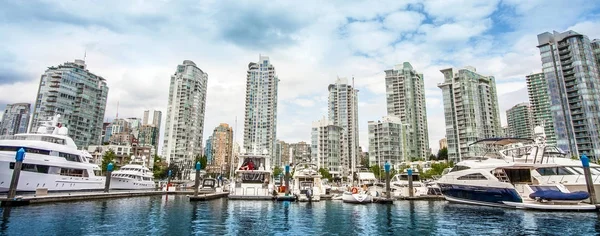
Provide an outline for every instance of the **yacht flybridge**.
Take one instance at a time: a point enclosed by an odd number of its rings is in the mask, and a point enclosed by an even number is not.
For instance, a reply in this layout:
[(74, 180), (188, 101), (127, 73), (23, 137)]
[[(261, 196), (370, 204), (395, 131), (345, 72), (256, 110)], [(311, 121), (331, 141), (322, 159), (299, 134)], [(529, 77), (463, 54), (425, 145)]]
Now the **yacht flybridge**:
[[(586, 191), (586, 185), (581, 161), (565, 158), (565, 153), (557, 147), (545, 144), (544, 128), (537, 126), (534, 131), (536, 139), (500, 138), (492, 138), (478, 141), (470, 145), (483, 145), (494, 150), (487, 155), (462, 161), (456, 164), (449, 173), (442, 176), (437, 182), (443, 194), (447, 200), (454, 202), (494, 206), (534, 209), (565, 210), (593, 210), (595, 206), (581, 203), (590, 196)], [(595, 190), (599, 190), (600, 165), (591, 164)]]
[(300, 163), (295, 165), (293, 173), (293, 189), (292, 191), (299, 201), (320, 201), (321, 194), (325, 194), (325, 189), (322, 182), (322, 176), (318, 171), (317, 164), (307, 163)]
[(104, 188), (104, 177), (100, 175), (101, 170), (97, 165), (89, 163), (91, 155), (85, 151), (77, 149), (75, 142), (68, 136), (68, 129), (58, 122), (60, 115), (56, 115), (41, 124), (36, 133), (18, 134), (11, 136), (4, 136), (0, 138), (0, 192), (7, 192), (9, 188), (15, 163), (15, 154), (22, 147), (26, 153), (16, 191), (35, 191), (39, 188), (44, 188), (50, 191), (99, 190)]

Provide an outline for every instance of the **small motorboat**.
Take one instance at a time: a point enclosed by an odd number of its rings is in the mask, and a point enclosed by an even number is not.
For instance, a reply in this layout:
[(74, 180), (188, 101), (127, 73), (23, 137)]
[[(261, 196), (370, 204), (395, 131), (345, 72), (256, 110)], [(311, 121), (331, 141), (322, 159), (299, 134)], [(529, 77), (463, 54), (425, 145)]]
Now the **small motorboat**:
[(342, 194), (342, 198), (343, 202), (348, 203), (359, 203), (357, 204), (372, 203), (373, 201), (373, 196), (367, 191), (359, 191), (357, 187), (353, 187), (351, 191), (352, 192), (346, 191)]

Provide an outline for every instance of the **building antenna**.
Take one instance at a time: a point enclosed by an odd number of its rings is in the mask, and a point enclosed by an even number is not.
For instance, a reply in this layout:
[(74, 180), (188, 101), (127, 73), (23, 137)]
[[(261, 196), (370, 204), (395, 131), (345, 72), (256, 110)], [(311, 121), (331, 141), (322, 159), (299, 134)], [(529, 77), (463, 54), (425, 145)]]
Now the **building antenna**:
[(117, 107), (116, 114), (116, 118), (114, 119), (118, 119), (119, 104), (119, 101), (117, 101)]
[(83, 61), (85, 61), (86, 60), (87, 50), (84, 50), (84, 54)]

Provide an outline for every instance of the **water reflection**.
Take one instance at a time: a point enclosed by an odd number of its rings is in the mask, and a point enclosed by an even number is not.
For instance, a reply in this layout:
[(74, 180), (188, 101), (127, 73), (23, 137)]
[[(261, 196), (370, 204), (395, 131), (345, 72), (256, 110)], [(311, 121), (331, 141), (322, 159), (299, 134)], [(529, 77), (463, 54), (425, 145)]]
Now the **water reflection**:
[(387, 205), (372, 204), (368, 205), (352, 205), (334, 201), (303, 203), (260, 201), (229, 201), (225, 199), (206, 202), (189, 202), (189, 198), (182, 196), (169, 196), (169, 198), (161, 197), (148, 197), (28, 206), (11, 209), (7, 208), (1, 209), (3, 217), (0, 223), (0, 234), (18, 235), (22, 232), (29, 232), (33, 235), (41, 235), (50, 232), (61, 235), (99, 235), (111, 232), (121, 235), (291, 235), (305, 234), (310, 235), (458, 235), (488, 234), (515, 235), (531, 234), (544, 235), (550, 234), (589, 235), (600, 231), (600, 216), (596, 213), (576, 213), (531, 212), (507, 209), (451, 204), (442, 201), (434, 202), (414, 202), (402, 201)]

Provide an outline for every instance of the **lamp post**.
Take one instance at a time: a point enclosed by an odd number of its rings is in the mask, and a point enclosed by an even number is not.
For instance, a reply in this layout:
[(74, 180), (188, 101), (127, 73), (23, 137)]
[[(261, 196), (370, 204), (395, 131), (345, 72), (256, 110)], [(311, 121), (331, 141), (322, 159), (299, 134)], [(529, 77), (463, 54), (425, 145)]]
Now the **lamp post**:
[(107, 193), (109, 192), (111, 178), (114, 167), (113, 163), (109, 163), (107, 166), (107, 170), (106, 174), (105, 185), (104, 192)]
[(390, 179), (390, 171), (391, 167), (390, 163), (386, 161), (386, 162), (384, 166), (385, 171), (386, 175), (386, 188), (387, 198), (390, 199), (391, 197)]
[(22, 164), (25, 156), (25, 152), (24, 148), (20, 148), (17, 152), (15, 158), (16, 161), (14, 165), (14, 169), (9, 189), (9, 192), (7, 197), (8, 199), (12, 199), (15, 197), (16, 193), (21, 170), (22, 168)]
[(201, 163), (198, 161), (195, 165), (196, 172), (194, 190), (194, 195), (195, 197), (198, 196), (199, 183), (200, 177)]
[(169, 190), (171, 179), (172, 174), (172, 170), (169, 169), (168, 172), (168, 180), (166, 189), (167, 193)]
[(291, 166), (287, 165), (285, 167), (285, 189), (286, 187), (285, 195), (287, 196), (290, 191), (289, 190), (289, 179), (290, 171), (290, 167)]

